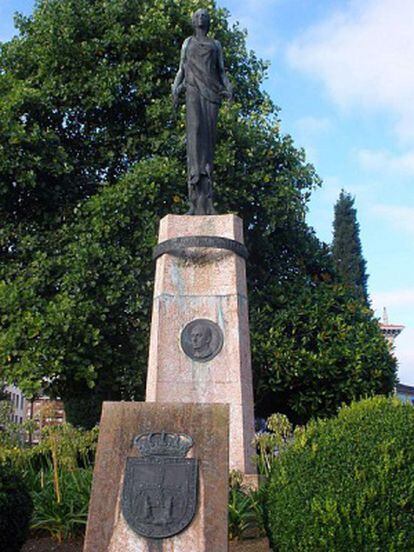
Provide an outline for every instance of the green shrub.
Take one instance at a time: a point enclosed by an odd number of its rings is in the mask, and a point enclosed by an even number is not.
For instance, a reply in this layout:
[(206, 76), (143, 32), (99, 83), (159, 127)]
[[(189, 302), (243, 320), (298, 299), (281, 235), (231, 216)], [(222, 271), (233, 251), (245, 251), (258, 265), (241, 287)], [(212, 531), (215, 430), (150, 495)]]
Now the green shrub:
[[(61, 425), (44, 427), (41, 433), (41, 439), (39, 443), (31, 447), (20, 442), (18, 446), (11, 446), (0, 441), (0, 464), (10, 464), (26, 481), (26, 473), (35, 470), (47, 469), (52, 461), (69, 469), (77, 466), (86, 467), (93, 463), (98, 437), (98, 427), (90, 431), (75, 428), (69, 424)], [(30, 488), (31, 478), (27, 482)]]
[(31, 525), (31, 529), (46, 531), (59, 542), (83, 532), (86, 525), (93, 471), (92, 467), (98, 432), (96, 428), (90, 431), (86, 431), (75, 428), (68, 423), (61, 426), (47, 427), (42, 433), (42, 440), (36, 448), (37, 455), (24, 465), (24, 476), (33, 499), (34, 511)]
[(255, 437), (254, 442), (257, 452), (256, 461), (259, 474), (263, 476), (267, 479), (272, 469), (273, 464), (276, 460), (276, 453), (280, 451), (289, 444), (292, 439), (292, 426), (287, 417), (282, 414), (278, 413), (270, 416), (266, 421), (266, 431), (257, 433)]
[[(0, 465), (12, 465), (22, 478), (33, 501), (34, 510), (31, 522), (31, 529), (49, 533), (54, 538), (59, 541), (83, 532), (86, 524), (92, 478), (93, 464), (98, 434), (98, 428), (88, 431), (75, 428), (68, 423), (58, 426), (47, 426), (42, 431), (40, 443), (32, 447), (11, 447), (0, 444)], [(0, 551), (9, 550), (0, 546)]]
[(267, 492), (268, 513), (271, 537), (274, 549), (280, 551), (308, 551), (357, 552), (409, 551), (414, 550), (414, 408), (393, 398), (375, 397), (342, 408), (338, 416), (332, 419), (313, 422), (304, 430), (296, 433), (294, 442), (281, 452), (272, 472)]
[(77, 468), (70, 470), (61, 467), (56, 474), (51, 465), (49, 469), (33, 475), (31, 495), (33, 499), (34, 511), (31, 526), (32, 530), (41, 530), (48, 533), (59, 542), (83, 533), (86, 526), (93, 472), (92, 467), (86, 468)]
[(264, 504), (264, 497), (262, 489), (254, 490), (243, 485), (243, 475), (236, 470), (230, 471), (229, 484), (228, 523), (228, 530), (229, 540), (239, 540), (247, 538), (253, 538), (265, 534), (264, 527), (264, 514), (263, 510)]
[(4, 465), (0, 465), (0, 550), (10, 552), (18, 552), (26, 540), (29, 527), (32, 510), (32, 502), (29, 494), (20, 478)]
[(80, 427), (89, 430), (96, 426), (99, 421), (101, 416), (102, 402), (108, 398), (104, 395), (100, 394), (95, 388), (93, 389), (86, 388), (79, 393), (74, 393), (64, 398), (64, 408), (67, 421), (77, 427)]

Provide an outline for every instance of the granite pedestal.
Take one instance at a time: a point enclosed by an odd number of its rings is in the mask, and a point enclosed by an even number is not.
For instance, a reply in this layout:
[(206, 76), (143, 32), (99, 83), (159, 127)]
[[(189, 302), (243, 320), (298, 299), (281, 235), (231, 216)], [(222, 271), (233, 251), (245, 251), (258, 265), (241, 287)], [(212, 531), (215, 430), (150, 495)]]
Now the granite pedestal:
[[(255, 477), (256, 471), (253, 461), (254, 416), (245, 260), (236, 250), (217, 247), (181, 247), (163, 254), (157, 259), (147, 382), (146, 401), (159, 403), (166, 402), (191, 403), (228, 403), (230, 407), (230, 430), (229, 459), (230, 469), (237, 469), (247, 476)], [(160, 223), (159, 244), (171, 240), (201, 236), (229, 239), (237, 244), (243, 244), (243, 229), (241, 219), (234, 215), (200, 216), (167, 215)], [(222, 336), (222, 345), (215, 357), (191, 358), (183, 349), (182, 333), (189, 324), (200, 319), (209, 321), (220, 328)]]
[[(104, 404), (102, 414), (84, 552), (226, 552), (228, 548), (227, 519), (228, 487), (228, 426), (229, 410), (228, 405), (162, 404), (110, 402)], [(122, 512), (121, 501), (127, 458), (139, 456), (139, 452), (133, 445), (134, 438), (140, 433), (155, 432), (185, 433), (195, 441), (187, 457), (198, 459), (198, 497), (194, 518), (182, 532), (169, 538), (157, 539), (140, 536), (128, 525)]]

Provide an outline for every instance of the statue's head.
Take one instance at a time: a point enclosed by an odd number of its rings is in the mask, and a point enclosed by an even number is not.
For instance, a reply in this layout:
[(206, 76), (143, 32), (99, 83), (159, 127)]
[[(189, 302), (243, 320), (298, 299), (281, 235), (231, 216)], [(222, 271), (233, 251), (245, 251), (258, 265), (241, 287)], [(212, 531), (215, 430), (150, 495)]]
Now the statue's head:
[(208, 31), (210, 27), (210, 16), (207, 10), (205, 9), (199, 9), (193, 13), (192, 18), (192, 23), (194, 28), (203, 28), (207, 30)]
[(195, 352), (200, 352), (208, 348), (211, 342), (212, 338), (212, 333), (211, 328), (202, 324), (197, 324), (192, 328), (190, 336), (192, 345)]

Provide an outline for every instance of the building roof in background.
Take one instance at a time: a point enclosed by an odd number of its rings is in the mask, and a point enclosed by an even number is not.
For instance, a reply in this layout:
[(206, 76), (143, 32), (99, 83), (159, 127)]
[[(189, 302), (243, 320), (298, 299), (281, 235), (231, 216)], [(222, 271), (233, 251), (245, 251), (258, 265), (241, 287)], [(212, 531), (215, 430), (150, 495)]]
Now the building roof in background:
[(414, 386), (405, 385), (405, 384), (398, 383), (396, 386), (396, 389), (397, 393), (412, 394), (414, 395)]

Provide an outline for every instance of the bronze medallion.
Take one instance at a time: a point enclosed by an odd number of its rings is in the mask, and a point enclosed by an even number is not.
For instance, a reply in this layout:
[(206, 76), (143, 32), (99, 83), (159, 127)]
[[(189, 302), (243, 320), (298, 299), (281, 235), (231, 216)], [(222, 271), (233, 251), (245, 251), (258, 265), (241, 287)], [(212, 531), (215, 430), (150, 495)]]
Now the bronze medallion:
[(224, 339), (222, 331), (218, 325), (211, 320), (203, 319), (196, 319), (187, 324), (182, 331), (181, 336), (181, 346), (185, 354), (197, 362), (207, 362), (213, 359), (222, 349)]
[(197, 489), (198, 463), (196, 459), (184, 458), (193, 443), (192, 438), (183, 434), (158, 432), (142, 434), (136, 437), (134, 441), (141, 453), (141, 458), (131, 457), (127, 459), (121, 503), (123, 516), (128, 524), (137, 534), (148, 538), (161, 539), (170, 537), (184, 530), (190, 523), (195, 515), (197, 500)]

